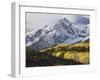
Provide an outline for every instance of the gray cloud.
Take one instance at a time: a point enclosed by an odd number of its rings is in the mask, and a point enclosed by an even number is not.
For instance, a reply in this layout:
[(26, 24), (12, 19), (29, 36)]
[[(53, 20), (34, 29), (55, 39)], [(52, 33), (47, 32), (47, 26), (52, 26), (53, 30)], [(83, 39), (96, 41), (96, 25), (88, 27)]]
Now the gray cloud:
[[(31, 31), (39, 29), (45, 26), (46, 25), (51, 25), (52, 24), (53, 25), (54, 24), (60, 19), (65, 17), (66, 18), (73, 23), (77, 23), (77, 20), (79, 20), (78, 16), (79, 18), (80, 16), (80, 15), (71, 15), (67, 14), (69, 15), (54, 14), (50, 14), (42, 13), (43, 14), (39, 13), (26, 13), (26, 17), (25, 15), (26, 19), (26, 24), (25, 22), (26, 28), (26, 34), (27, 32), (31, 32)], [(88, 21), (89, 20), (89, 16), (85, 16), (81, 15), (81, 17), (81, 19), (83, 16), (85, 20), (85, 17)], [(81, 20), (85, 22), (83, 19), (82, 19)], [(87, 21), (86, 20), (86, 22), (87, 22)]]

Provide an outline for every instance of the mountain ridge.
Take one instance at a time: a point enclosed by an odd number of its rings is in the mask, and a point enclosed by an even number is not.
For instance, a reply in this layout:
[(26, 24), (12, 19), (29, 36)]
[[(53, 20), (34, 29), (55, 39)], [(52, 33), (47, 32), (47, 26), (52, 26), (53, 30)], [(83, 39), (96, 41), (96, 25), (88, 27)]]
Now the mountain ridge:
[(63, 43), (68, 44), (73, 44), (78, 42), (82, 42), (83, 41), (84, 43), (85, 39), (86, 38), (87, 38), (86, 40), (89, 39), (89, 25), (78, 24), (76, 25), (72, 24), (68, 19), (64, 18), (62, 19), (61, 19), (54, 25), (47, 25), (44, 27), (40, 29), (39, 29), (35, 32), (33, 31), (32, 33), (28, 34), (26, 34), (26, 46), (30, 46), (34, 49), (42, 49), (48, 47), (50, 47), (54, 45)]

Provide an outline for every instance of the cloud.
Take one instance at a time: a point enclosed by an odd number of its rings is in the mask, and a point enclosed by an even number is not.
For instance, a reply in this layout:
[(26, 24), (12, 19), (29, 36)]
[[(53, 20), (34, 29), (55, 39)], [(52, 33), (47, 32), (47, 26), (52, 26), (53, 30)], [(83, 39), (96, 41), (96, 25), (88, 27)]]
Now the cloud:
[(26, 13), (26, 24), (25, 22), (26, 28), (26, 33), (29, 32), (33, 31), (34, 30), (38, 30), (36, 29), (42, 28), (46, 25), (52, 25), (57, 23), (59, 19), (60, 20), (61, 18), (65, 18), (64, 17), (68, 19), (70, 22), (75, 23), (79, 23), (88, 24), (89, 22), (89, 16), (77, 15), (71, 15), (67, 14), (69, 15), (54, 14), (39, 13)]

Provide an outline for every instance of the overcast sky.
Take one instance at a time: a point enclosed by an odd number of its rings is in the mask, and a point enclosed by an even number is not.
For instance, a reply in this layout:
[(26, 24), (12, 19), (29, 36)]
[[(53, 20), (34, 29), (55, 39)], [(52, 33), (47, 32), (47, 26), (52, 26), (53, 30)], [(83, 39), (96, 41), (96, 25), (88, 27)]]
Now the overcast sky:
[[(43, 14), (39, 13), (26, 13), (26, 17), (25, 15), (26, 19), (25, 23), (26, 27), (26, 33), (30, 32), (34, 30), (36, 30), (42, 28), (46, 25), (52, 25), (56, 23), (58, 23), (56, 22), (63, 18), (65, 17), (66, 18), (73, 23), (75, 23), (78, 16), (79, 18), (79, 15), (67, 15), (55, 14), (51, 14), (41, 13)], [(81, 15), (81, 16), (86, 18), (89, 19), (89, 16), (85, 16)]]

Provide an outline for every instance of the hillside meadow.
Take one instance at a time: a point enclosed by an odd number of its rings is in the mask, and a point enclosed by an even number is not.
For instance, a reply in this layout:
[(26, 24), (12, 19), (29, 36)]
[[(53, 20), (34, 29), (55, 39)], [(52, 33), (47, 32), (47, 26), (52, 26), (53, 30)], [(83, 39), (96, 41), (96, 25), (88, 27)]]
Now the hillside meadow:
[(90, 63), (89, 59), (90, 61), (89, 46), (89, 42), (80, 42), (82, 43), (70, 44), (65, 44), (55, 45), (49, 48), (44, 49), (40, 50), (34, 50), (30, 47), (26, 47), (26, 67), (30, 67), (43, 66), (52, 66), (67, 65), (77, 65), (88, 64)]

